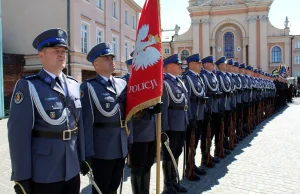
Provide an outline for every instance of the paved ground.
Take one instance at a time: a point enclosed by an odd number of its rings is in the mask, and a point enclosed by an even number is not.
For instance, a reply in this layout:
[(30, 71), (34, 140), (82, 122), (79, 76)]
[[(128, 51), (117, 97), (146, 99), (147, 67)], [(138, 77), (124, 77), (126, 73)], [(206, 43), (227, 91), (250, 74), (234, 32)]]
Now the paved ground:
[[(299, 129), (300, 123), (299, 114), (300, 116), (300, 99), (296, 99), (293, 104), (275, 115), (258, 126), (254, 132), (240, 143), (232, 154), (221, 161), (215, 168), (207, 170), (207, 175), (203, 177), (200, 182), (192, 182), (185, 180), (182, 181), (182, 185), (188, 188), (190, 193), (194, 194), (199, 193), (221, 193), (256, 194), (254, 193), (266, 194), (273, 193), (277, 194), (286, 193), (290, 193), (299, 194), (300, 192), (300, 133)], [(6, 124), (7, 120), (0, 120), (0, 152), (1, 160), (0, 167), (1, 171), (0, 182), (0, 194), (12, 194), (13, 183), (9, 181), (10, 173), (10, 161), (8, 149)], [(126, 168), (123, 189), (123, 193), (127, 194), (131, 193), (130, 178), (130, 170)], [(87, 177), (82, 177), (82, 194), (86, 194), (91, 193), (91, 188), (88, 184)], [(155, 164), (152, 169), (151, 188), (151, 193), (155, 193)], [(200, 164), (199, 149), (195, 160)], [(182, 172), (182, 157), (180, 160), (180, 177)], [(163, 184), (162, 172), (161, 174), (161, 191)]]

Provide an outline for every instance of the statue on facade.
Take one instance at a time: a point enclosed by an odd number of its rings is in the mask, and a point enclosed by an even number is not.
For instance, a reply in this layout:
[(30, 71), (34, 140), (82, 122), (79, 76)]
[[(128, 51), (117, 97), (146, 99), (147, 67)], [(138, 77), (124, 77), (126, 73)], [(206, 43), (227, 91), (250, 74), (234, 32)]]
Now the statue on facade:
[(288, 17), (286, 15), (286, 19), (284, 23), (285, 27), (285, 28), (289, 28), (289, 24)]
[(177, 36), (180, 29), (180, 25), (179, 27), (176, 23), (175, 28), (175, 36), (176, 34)]

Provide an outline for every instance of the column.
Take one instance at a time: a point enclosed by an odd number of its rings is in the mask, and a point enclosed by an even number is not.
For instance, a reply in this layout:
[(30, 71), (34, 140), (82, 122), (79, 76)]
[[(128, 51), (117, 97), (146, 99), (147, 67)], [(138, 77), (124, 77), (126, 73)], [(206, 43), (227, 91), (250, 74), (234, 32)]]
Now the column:
[(285, 42), (284, 52), (283, 50), (282, 53), (283, 51), (282, 55), (284, 56), (284, 59), (281, 60), (285, 63), (286, 66), (290, 66), (293, 64), (290, 64), (290, 52), (293, 52), (291, 51), (290, 50), (290, 39), (287, 39)]
[(268, 48), (267, 37), (268, 19), (268, 15), (263, 15), (259, 17), (260, 19), (260, 64), (256, 64), (259, 65), (260, 65), (263, 70), (263, 71), (267, 71), (269, 68), (268, 60), (268, 56), (267, 52), (269, 52)]
[(212, 55), (215, 60), (216, 58), (216, 40), (214, 39), (213, 38), (210, 42), (212, 49)]
[(193, 36), (193, 53), (200, 53), (200, 50), (199, 47), (200, 49), (199, 45), (200, 47), (199, 42), (199, 22), (200, 24), (199, 20), (192, 20)]
[(71, 76), (74, 78), (80, 83), (82, 82), (82, 69), (75, 64), (71, 64)]
[(210, 43), (209, 45), (210, 35), (209, 31), (210, 23), (209, 18), (204, 18), (206, 19), (202, 19), (203, 29), (202, 27), (203, 31), (203, 39), (202, 37), (203, 43), (203, 57), (205, 57), (209, 55), (210, 55)]
[(257, 55), (256, 50), (257, 46), (256, 41), (257, 41), (256, 36), (256, 21), (257, 17), (252, 15), (248, 17), (249, 35), (249, 64), (246, 65), (256, 66), (257, 60)]

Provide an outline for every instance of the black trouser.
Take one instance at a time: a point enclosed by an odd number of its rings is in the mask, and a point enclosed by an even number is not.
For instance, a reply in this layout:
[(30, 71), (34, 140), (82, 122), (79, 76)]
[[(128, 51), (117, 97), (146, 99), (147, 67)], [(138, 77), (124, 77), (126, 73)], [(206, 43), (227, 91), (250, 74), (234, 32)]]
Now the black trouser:
[[(195, 142), (194, 147), (195, 151), (196, 151), (198, 144), (201, 134), (203, 126), (202, 121), (196, 121), (197, 128), (195, 130)], [(188, 125), (186, 133), (186, 161), (188, 161), (189, 152), (190, 144), (192, 129), (192, 125), (190, 125), (192, 124)], [(196, 155), (196, 152), (193, 154)]]
[(238, 136), (242, 135), (241, 132), (242, 129), (240, 129), (241, 127), (240, 122), (244, 120), (242, 119), (241, 118), (241, 117), (243, 109), (243, 105), (241, 103), (237, 103), (236, 114), (236, 121), (237, 129), (236, 127), (237, 131), (236, 132)]
[[(125, 158), (113, 159), (109, 160), (92, 158), (92, 168), (94, 176), (94, 179), (99, 188), (103, 194), (108, 194), (112, 192), (117, 190), (120, 184), (122, 176), (123, 176), (123, 171), (125, 163)], [(94, 194), (98, 194), (98, 193), (93, 187), (92, 192)]]
[[(173, 154), (175, 159), (180, 157), (178, 156), (180, 156), (182, 152), (182, 148), (184, 144), (185, 136), (185, 131), (166, 131), (168, 132), (164, 132), (168, 135), (169, 139), (169, 145), (171, 150)], [(163, 160), (166, 161), (170, 161), (172, 160), (169, 154), (169, 153), (166, 148), (164, 144), (162, 147), (163, 155)]]
[(146, 172), (150, 172), (150, 170), (154, 162), (155, 155), (156, 153), (156, 141), (151, 141), (149, 142), (133, 142), (131, 149), (130, 155), (132, 168), (131, 169), (131, 173), (137, 175), (142, 175), (142, 173)]
[(32, 182), (32, 194), (79, 194), (80, 190), (80, 178), (79, 174), (67, 181), (63, 181), (51, 183), (42, 183)]
[(215, 138), (215, 153), (217, 152), (218, 154), (219, 150), (219, 138), (220, 132), (221, 120), (222, 118), (220, 113), (212, 113), (211, 130), (211, 140), (212, 140), (214, 136)]

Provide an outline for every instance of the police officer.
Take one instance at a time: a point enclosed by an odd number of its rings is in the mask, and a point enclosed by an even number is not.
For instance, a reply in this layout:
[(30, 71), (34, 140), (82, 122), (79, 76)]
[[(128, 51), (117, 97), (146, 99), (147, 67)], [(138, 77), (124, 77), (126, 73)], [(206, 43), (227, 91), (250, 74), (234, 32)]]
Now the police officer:
[[(191, 120), (189, 122), (186, 133), (186, 168), (185, 175), (187, 175), (188, 179), (194, 181), (200, 180), (199, 175), (203, 175), (206, 174), (206, 171), (196, 166), (194, 158), (196, 154), (195, 150), (196, 150), (200, 137), (201, 133), (204, 129), (203, 123), (206, 106), (207, 101), (205, 97), (205, 86), (203, 81), (199, 74), (202, 67), (202, 64), (200, 58), (200, 53), (189, 56), (186, 59), (189, 69), (183, 75), (183, 81), (188, 91), (190, 99), (190, 106), (189, 111)], [(190, 168), (193, 164), (194, 175), (188, 176)], [(191, 149), (194, 149), (194, 154), (191, 158), (189, 153)], [(194, 144), (194, 148), (191, 148), (191, 143), (190, 141), (192, 137)], [(204, 151), (206, 150), (201, 150)]]
[(124, 79), (127, 83), (129, 79), (132, 71), (132, 60), (134, 59), (129, 59), (125, 61), (125, 62), (127, 66), (127, 68), (128, 72), (121, 78)]
[(236, 118), (236, 130), (237, 140), (240, 141), (242, 140), (242, 123), (243, 125), (242, 112), (243, 107), (242, 100), (242, 95), (243, 91), (242, 82), (240, 77), (239, 70), (240, 65), (239, 62), (234, 62), (233, 64), (233, 68), (234, 74), (231, 75), (233, 75), (233, 79), (235, 83), (236, 89), (236, 115), (238, 115)]
[(246, 69), (245, 63), (241, 63), (239, 69), (239, 76), (241, 80), (242, 84), (243, 91), (242, 96), (242, 101), (243, 107), (242, 112), (243, 118), (242, 129), (243, 134), (242, 135), (243, 138), (246, 137), (247, 133), (248, 125), (248, 107), (249, 107), (248, 103), (249, 103), (248, 80), (245, 76), (245, 67)]
[[(82, 97), (81, 99), (83, 107), (83, 122), (85, 130), (85, 141), (87, 161), (91, 164), (94, 175), (95, 181), (103, 194), (116, 194), (118, 188), (123, 175), (123, 171), (126, 157), (128, 152), (128, 140), (124, 124), (126, 96), (126, 81), (120, 78), (113, 77), (112, 74), (115, 69), (114, 59), (115, 55), (112, 51), (111, 45), (108, 43), (100, 43), (90, 50), (87, 56), (87, 60), (93, 64), (97, 74), (95, 78), (88, 79), (83, 82), (81, 86)], [(94, 187), (93, 189), (93, 194), (97, 193)]]
[[(133, 116), (131, 121), (132, 123), (133, 139), (133, 143), (131, 147), (130, 152), (131, 180), (132, 190), (134, 194), (149, 194), (150, 178), (150, 173), (152, 165), (153, 165), (156, 152), (156, 118), (155, 114), (160, 113), (162, 109), (162, 104), (157, 104), (157, 105), (144, 109), (139, 112)], [(131, 72), (132, 64), (132, 59), (126, 60), (126, 63), (129, 71)], [(123, 77), (128, 83), (131, 73), (128, 73)]]
[(225, 150), (224, 149), (225, 154), (229, 155), (231, 152), (227, 149), (229, 149), (229, 131), (227, 130), (231, 130), (229, 124), (230, 124), (232, 104), (232, 95), (233, 93), (231, 87), (231, 80), (227, 73), (227, 66), (226, 57), (223, 56), (215, 62), (219, 70), (218, 72), (217, 70), (217, 76), (219, 83), (219, 91), (223, 94), (220, 100), (220, 110), (224, 117), (224, 134), (221, 134), (225, 136), (224, 140)]
[(33, 42), (33, 47), (38, 50), (38, 55), (43, 67), (38, 74), (26, 77), (21, 79), (16, 83), (11, 104), (11, 110), (8, 122), (8, 136), (12, 168), (12, 174), (11, 179), (16, 183), (14, 187), (16, 193), (39, 193), (48, 194), (52, 193), (65, 194), (65, 193), (72, 194), (79, 193), (80, 187), (80, 180), (79, 173), (80, 161), (85, 160), (84, 143), (84, 134), (81, 114), (81, 106), (79, 88), (79, 84), (74, 78), (65, 75), (62, 71), (65, 67), (66, 62), (67, 44), (67, 33), (62, 29), (50, 29), (37, 36)]
[(202, 61), (204, 69), (202, 69), (200, 76), (201, 76), (205, 84), (206, 88), (205, 93), (206, 91), (206, 96), (209, 97), (208, 102), (208, 111), (207, 116), (209, 121), (211, 121), (211, 139), (215, 138), (215, 148), (213, 162), (218, 164), (219, 160), (218, 158), (220, 150), (219, 137), (220, 132), (221, 122), (223, 118), (223, 115), (221, 115), (220, 105), (220, 101), (221, 93), (219, 90), (219, 84), (218, 80), (216, 76), (212, 71), (214, 70), (214, 60), (212, 56), (209, 56), (204, 58), (203, 57)]
[[(164, 106), (162, 114), (162, 139), (164, 146), (162, 147), (163, 155), (163, 163), (162, 163), (164, 178), (164, 190), (169, 193), (174, 193), (181, 192), (186, 193), (187, 191), (185, 188), (180, 186), (179, 182), (176, 182), (177, 177), (179, 179), (176, 169), (178, 165), (178, 159), (182, 152), (182, 148), (184, 144), (186, 127), (187, 127), (189, 119), (188, 116), (188, 110), (189, 98), (187, 90), (183, 82), (177, 77), (181, 71), (181, 62), (179, 59), (178, 54), (175, 54), (168, 57), (163, 60), (165, 73), (164, 80), (164, 87), (163, 91), (162, 100)], [(170, 149), (174, 156), (176, 163), (177, 164), (173, 164), (171, 156), (166, 147), (164, 143), (166, 134), (169, 139), (169, 145)]]

